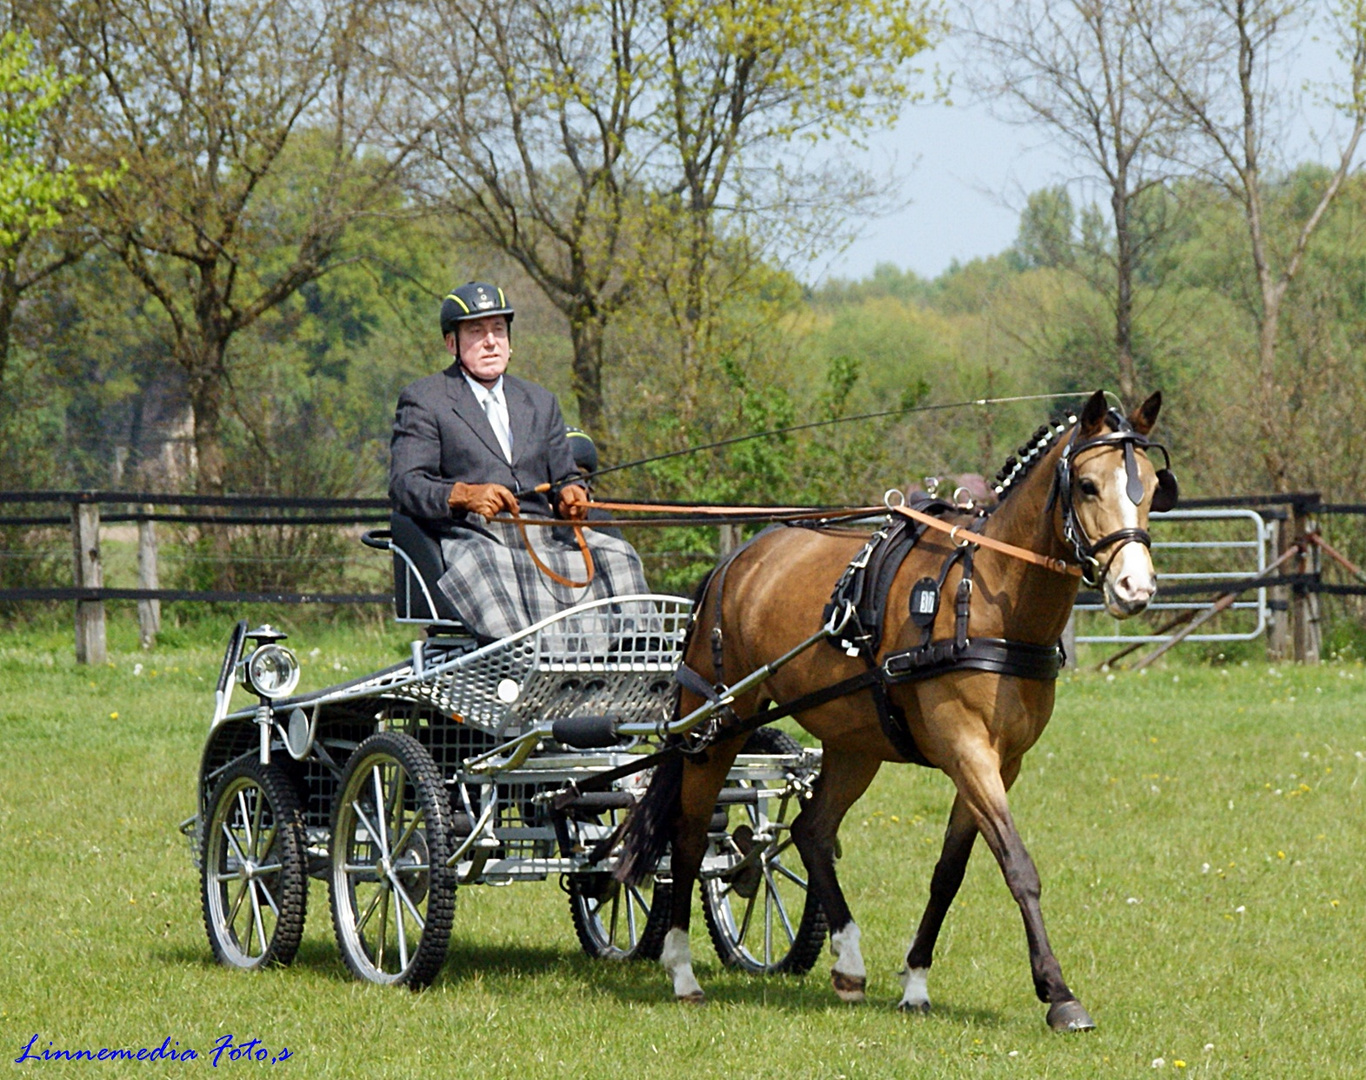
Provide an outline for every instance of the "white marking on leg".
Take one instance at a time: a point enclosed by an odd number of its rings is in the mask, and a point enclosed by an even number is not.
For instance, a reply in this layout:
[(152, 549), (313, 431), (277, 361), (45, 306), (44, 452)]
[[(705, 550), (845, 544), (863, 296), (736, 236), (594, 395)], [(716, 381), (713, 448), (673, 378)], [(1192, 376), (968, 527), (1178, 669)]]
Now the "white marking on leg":
[(687, 931), (673, 927), (666, 935), (661, 953), (661, 963), (672, 982), (676, 998), (689, 1001), (701, 1001), (704, 996), (703, 992), (692, 971), (689, 941)]
[(860, 930), (852, 920), (846, 926), (831, 934), (831, 950), (837, 958), (831, 972), (833, 988), (840, 999), (847, 1003), (861, 1003), (865, 998), (866, 970), (859, 946)]
[(929, 968), (915, 968), (905, 967), (899, 976), (904, 989), (903, 996), (898, 1007), (903, 1010), (916, 1011), (928, 1011), (930, 1007), (927, 986)]
[(830, 942), (833, 955), (837, 958), (832, 970), (856, 978), (866, 978), (866, 970), (860, 949), (860, 931), (855, 922), (851, 921), (843, 928), (831, 934)]

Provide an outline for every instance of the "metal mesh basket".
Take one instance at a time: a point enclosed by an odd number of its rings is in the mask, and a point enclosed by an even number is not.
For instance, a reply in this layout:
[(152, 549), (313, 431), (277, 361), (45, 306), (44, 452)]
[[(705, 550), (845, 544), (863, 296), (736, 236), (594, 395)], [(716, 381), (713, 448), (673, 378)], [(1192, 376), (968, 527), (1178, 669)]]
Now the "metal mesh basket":
[(609, 598), (571, 608), (521, 632), (437, 666), (412, 681), (387, 688), (391, 694), (430, 704), (454, 719), (497, 735), (511, 735), (534, 723), (551, 722), (562, 717), (613, 714), (623, 721), (648, 721), (665, 717), (672, 701), (673, 680), (691, 613), (691, 602), (677, 597), (644, 594)]

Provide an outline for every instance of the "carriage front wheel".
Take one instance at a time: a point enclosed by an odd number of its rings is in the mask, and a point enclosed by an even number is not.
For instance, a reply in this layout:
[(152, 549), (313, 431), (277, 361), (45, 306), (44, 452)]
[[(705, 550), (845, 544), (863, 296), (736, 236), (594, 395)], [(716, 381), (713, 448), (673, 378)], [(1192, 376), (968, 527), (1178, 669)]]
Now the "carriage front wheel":
[(291, 963), (298, 948), (305, 920), (307, 885), (305, 842), (299, 798), (280, 767), (243, 759), (226, 769), (216, 782), (208, 800), (201, 855), (201, 895), (204, 923), (215, 957), (226, 966), (247, 970)]
[(449, 804), (440, 772), (425, 748), (408, 734), (383, 731), (364, 740), (350, 756), (340, 782), (332, 822), (330, 892), (334, 928), (343, 959), (354, 975), (366, 981), (420, 988), (433, 981), (445, 961), (453, 918), (456, 880), (455, 871), (446, 865), (451, 835)]
[[(701, 888), (704, 915), (711, 939), (724, 965), (755, 973), (805, 974), (819, 958), (827, 932), (826, 920), (816, 898), (809, 896), (802, 865), (793, 844), (790, 825), (798, 810), (797, 797), (788, 795), (719, 804), (703, 865)], [(742, 754), (799, 754), (802, 748), (790, 735), (773, 728), (758, 728), (748, 736)], [(776, 784), (744, 782), (740, 787), (757, 791)]]

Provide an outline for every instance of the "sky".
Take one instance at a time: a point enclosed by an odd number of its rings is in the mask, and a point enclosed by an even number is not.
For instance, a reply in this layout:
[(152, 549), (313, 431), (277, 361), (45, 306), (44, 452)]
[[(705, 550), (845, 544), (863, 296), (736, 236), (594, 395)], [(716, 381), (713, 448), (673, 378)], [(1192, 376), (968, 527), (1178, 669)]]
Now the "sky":
[(1068, 172), (1066, 159), (1049, 141), (1046, 131), (1017, 127), (992, 118), (984, 106), (920, 104), (907, 109), (897, 126), (874, 142), (876, 159), (895, 162), (907, 205), (900, 211), (867, 223), (862, 237), (832, 262), (825, 276), (860, 278), (869, 275), (878, 263), (888, 262), (933, 279), (954, 262), (1000, 253), (1015, 240), (1020, 212), (1028, 192), (1059, 182)]
[[(922, 103), (905, 108), (898, 124), (870, 141), (870, 162), (885, 171), (890, 164), (901, 178), (904, 209), (865, 223), (862, 236), (846, 250), (813, 270), (817, 281), (838, 277), (857, 279), (870, 275), (877, 264), (887, 262), (933, 279), (955, 262), (1001, 253), (1015, 241), (1020, 213), (1028, 193), (1075, 177), (1079, 167), (1044, 125), (1019, 126), (994, 118), (985, 104), (970, 102), (965, 94), (955, 92), (953, 105)], [(1335, 63), (1331, 48), (1308, 30), (1287, 44), (1281, 99), (1296, 114), (1288, 117), (1283, 148), (1289, 160), (1331, 160), (1331, 153), (1314, 143), (1313, 135), (1328, 133), (1328, 113), (1305, 104), (1298, 90), (1306, 79), (1322, 78)], [(917, 66), (952, 73), (962, 64), (956, 42), (917, 57)]]

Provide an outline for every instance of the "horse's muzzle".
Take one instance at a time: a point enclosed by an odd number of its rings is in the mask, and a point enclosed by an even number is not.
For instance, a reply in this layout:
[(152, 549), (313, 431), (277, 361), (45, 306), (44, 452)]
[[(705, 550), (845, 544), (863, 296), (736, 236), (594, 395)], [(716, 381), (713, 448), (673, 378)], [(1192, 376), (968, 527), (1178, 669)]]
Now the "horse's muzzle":
[(1144, 611), (1157, 593), (1157, 583), (1148, 548), (1138, 542), (1128, 542), (1117, 552), (1103, 579), (1103, 595), (1106, 609), (1114, 618), (1125, 619)]

